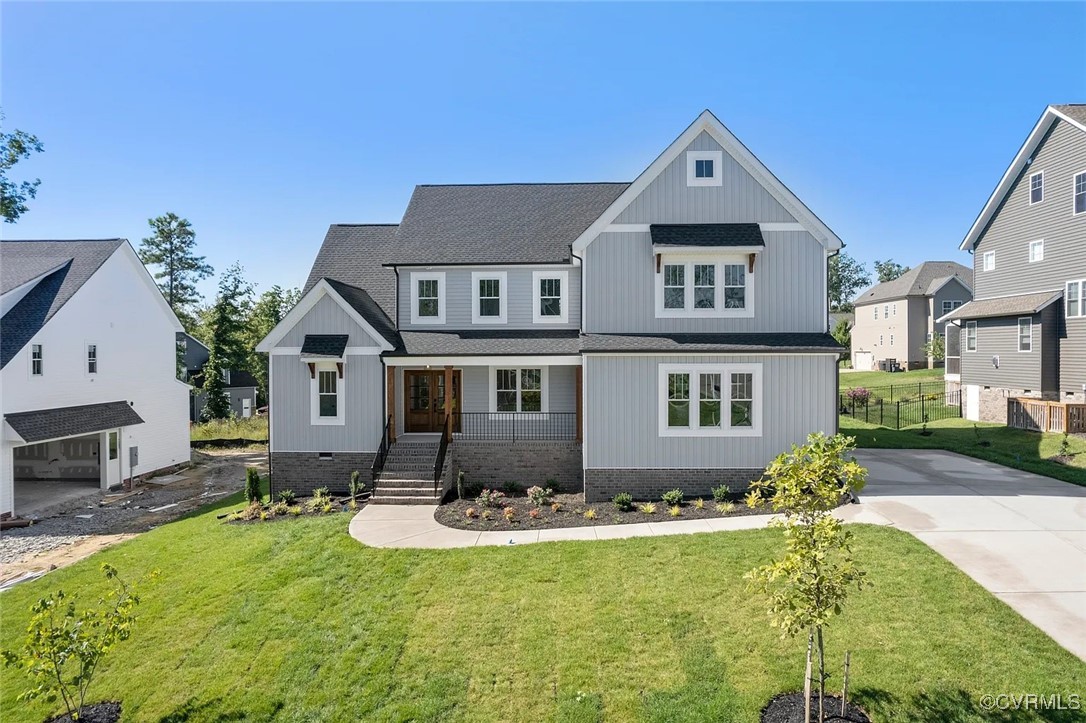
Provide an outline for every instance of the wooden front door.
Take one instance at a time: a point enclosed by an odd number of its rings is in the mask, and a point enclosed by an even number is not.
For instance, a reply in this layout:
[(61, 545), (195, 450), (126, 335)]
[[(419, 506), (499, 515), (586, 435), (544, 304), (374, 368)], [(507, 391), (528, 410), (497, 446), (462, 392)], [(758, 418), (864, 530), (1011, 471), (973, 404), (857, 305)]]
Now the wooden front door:
[[(404, 432), (441, 432), (445, 419), (445, 370), (405, 370), (404, 375), (405, 407)], [(461, 383), (461, 372), (455, 369), (452, 373), (452, 412), (459, 411), (459, 400)]]

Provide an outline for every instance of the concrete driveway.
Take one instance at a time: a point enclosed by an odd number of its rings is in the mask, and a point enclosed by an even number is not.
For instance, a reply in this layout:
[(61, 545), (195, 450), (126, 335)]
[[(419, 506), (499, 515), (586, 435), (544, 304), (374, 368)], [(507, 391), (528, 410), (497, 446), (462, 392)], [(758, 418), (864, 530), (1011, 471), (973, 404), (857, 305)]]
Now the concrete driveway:
[(868, 485), (860, 496), (861, 506), (884, 517), (891, 524), (915, 535), (1077, 656), (1086, 661), (1086, 488), (944, 451), (865, 449), (857, 451), (856, 458), (870, 470)]

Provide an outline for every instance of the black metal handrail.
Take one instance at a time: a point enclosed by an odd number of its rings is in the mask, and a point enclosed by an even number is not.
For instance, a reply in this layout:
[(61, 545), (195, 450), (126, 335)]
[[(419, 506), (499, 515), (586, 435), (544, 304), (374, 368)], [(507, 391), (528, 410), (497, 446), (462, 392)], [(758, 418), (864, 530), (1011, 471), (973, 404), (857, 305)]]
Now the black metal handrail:
[(455, 412), (455, 436), (459, 440), (518, 441), (564, 441), (577, 439), (578, 414), (574, 412)]
[(439, 489), (439, 484), (445, 460), (449, 442), (451, 436), (450, 429), (452, 421), (452, 415), (446, 415), (442, 430), (441, 436), (434, 468), (434, 493), (436, 497)]
[(386, 422), (378, 449), (371, 467), (371, 497), (375, 494), (379, 475), (383, 470), (384, 464), (391, 445), (391, 432), (392, 416), (389, 415)]

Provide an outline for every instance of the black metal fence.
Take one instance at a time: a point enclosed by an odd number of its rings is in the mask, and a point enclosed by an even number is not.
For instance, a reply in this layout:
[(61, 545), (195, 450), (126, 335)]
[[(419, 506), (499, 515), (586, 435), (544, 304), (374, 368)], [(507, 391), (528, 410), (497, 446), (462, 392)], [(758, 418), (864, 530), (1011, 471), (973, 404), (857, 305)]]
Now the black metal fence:
[[(916, 382), (866, 387), (861, 386), (849, 387), (841, 390), (841, 394), (862, 397), (866, 394), (873, 402), (880, 399), (887, 403), (899, 401), (910, 401), (921, 396), (942, 393), (945, 387), (944, 381), (938, 381)], [(847, 375), (842, 375), (842, 383), (848, 384)]]
[(577, 412), (456, 412), (454, 416), (454, 439), (462, 440), (515, 441), (531, 440), (536, 441), (554, 441), (575, 440), (577, 436)]
[(894, 402), (883, 396), (857, 394), (855, 390), (841, 392), (839, 396), (839, 409), (840, 413), (868, 423), (895, 429), (950, 418), (960, 418), (962, 415), (960, 391), (945, 391), (940, 383), (938, 391), (917, 393), (906, 396), (899, 396)]

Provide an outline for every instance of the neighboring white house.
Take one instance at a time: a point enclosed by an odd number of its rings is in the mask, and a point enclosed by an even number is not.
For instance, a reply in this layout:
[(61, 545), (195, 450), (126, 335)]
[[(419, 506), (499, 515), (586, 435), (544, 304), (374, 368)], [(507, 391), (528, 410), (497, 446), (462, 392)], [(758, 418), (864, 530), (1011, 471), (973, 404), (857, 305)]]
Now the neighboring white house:
[(105, 489), (123, 484), (126, 480), (189, 461), (188, 386), (176, 378), (176, 333), (183, 328), (126, 239), (63, 241), (0, 241), (0, 314), (0, 407), (3, 415), (0, 466), (0, 517), (12, 516), (20, 511), (20, 499), (40, 501), (47, 485), (59, 495), (73, 486)]

